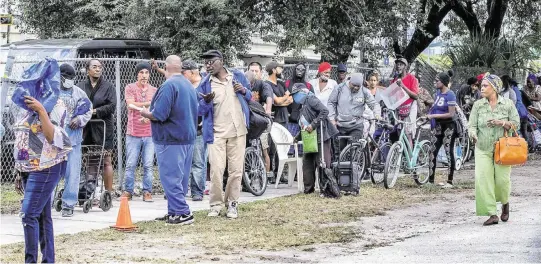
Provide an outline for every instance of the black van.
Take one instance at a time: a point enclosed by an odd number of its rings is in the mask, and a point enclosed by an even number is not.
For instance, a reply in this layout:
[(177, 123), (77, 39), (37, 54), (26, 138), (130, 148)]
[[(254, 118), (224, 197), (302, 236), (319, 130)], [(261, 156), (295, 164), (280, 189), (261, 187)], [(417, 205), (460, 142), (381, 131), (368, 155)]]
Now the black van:
[[(153, 41), (140, 39), (123, 39), (101, 38), (96, 38), (92, 39), (53, 39), (31, 40), (10, 43), (0, 46), (0, 51), (3, 57), (7, 56), (10, 45), (15, 45), (15, 55), (18, 60), (25, 59), (32, 60), (45, 58), (46, 56), (57, 59), (78, 58), (88, 58), (92, 57), (101, 58), (116, 58), (155, 59), (160, 60), (165, 59), (162, 46), (158, 43)], [(1, 58), (0, 59), (5, 62), (6, 58)]]

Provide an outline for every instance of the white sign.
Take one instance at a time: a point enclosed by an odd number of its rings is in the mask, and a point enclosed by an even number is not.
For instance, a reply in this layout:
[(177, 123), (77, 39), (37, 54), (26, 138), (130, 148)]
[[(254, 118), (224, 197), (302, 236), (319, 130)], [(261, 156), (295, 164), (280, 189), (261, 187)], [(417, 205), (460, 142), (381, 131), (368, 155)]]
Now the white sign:
[[(380, 98), (379, 99), (383, 100), (383, 101), (388, 109), (393, 110), (397, 109), (397, 108), (410, 98), (408, 94), (399, 86), (395, 83), (393, 83), (388, 87), (379, 93), (378, 93)], [(375, 99), (378, 100), (378, 98)]]

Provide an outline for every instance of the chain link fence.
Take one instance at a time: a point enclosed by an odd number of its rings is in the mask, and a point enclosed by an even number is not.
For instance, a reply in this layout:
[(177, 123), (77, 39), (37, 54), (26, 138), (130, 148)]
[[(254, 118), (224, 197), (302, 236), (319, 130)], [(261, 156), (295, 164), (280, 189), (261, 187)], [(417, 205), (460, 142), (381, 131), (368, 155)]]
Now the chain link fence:
[[(116, 105), (114, 133), (114, 147), (112, 155), (112, 161), (115, 173), (115, 184), (117, 189), (123, 186), (126, 153), (125, 146), (125, 137), (128, 117), (124, 91), (127, 85), (136, 81), (137, 74), (135, 69), (138, 62), (149, 60), (118, 58), (95, 58), (101, 61), (102, 65), (102, 76), (104, 80), (112, 83), (116, 93)], [(12, 184), (18, 173), (14, 169), (15, 162), (13, 152), (15, 137), (12, 126), (24, 111), (20, 108), (11, 102), (11, 96), (26, 69), (43, 58), (37, 56), (33, 58), (26, 57), (22, 59), (16, 57), (8, 76), (3, 79), (3, 83), (7, 88), (1, 95), (4, 101), (1, 111), (2, 119), (2, 124), (5, 129), (5, 134), (1, 142), (0, 159), (0, 175), (2, 184)], [(86, 63), (92, 58), (78, 58), (74, 59), (57, 59), (59, 64), (67, 63), (71, 65), (75, 68), (76, 72), (75, 82), (76, 84), (86, 79)], [(149, 84), (155, 87), (159, 87), (165, 80), (164, 76), (153, 70), (150, 75)], [(307, 81), (316, 77), (319, 64), (307, 64)], [(292, 77), (295, 65), (284, 65), (284, 69), (282, 77), (284, 80)], [(367, 76), (374, 69), (366, 68), (350, 68), (350, 73), (356, 72), (360, 72)], [(333, 65), (332, 74), (332, 78), (336, 80), (338, 76), (337, 67)], [(161, 61), (157, 61), (159, 67), (163, 68), (165, 62)], [(5, 68), (7, 62), (0, 62), (1, 68)], [(237, 68), (240, 70), (247, 70), (244, 68)]]

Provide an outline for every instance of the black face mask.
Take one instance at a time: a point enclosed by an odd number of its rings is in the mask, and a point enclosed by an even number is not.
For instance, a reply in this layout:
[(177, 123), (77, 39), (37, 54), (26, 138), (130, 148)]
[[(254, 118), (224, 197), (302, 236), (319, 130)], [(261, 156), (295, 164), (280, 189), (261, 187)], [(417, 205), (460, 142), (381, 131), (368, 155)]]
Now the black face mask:
[(276, 73), (276, 77), (279, 79), (283, 78), (282, 77), (282, 74), (280, 73)]

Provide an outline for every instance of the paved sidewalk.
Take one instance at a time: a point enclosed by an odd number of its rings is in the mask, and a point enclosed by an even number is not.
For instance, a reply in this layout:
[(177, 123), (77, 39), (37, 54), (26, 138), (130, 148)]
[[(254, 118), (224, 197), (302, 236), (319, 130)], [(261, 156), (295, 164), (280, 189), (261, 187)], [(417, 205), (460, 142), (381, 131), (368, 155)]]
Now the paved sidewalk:
[[(108, 212), (104, 212), (98, 207), (93, 207), (89, 213), (83, 213), (81, 207), (76, 207), (74, 216), (70, 218), (63, 218), (60, 214), (53, 209), (53, 219), (55, 235), (66, 234), (72, 234), (80, 232), (106, 228), (115, 224), (119, 208), (119, 200), (113, 202), (113, 207)], [(162, 196), (154, 196), (154, 203), (147, 203), (142, 201), (142, 197), (136, 197), (129, 203), (132, 220), (135, 222), (152, 220), (167, 213), (166, 202)], [(23, 231), (20, 218), (16, 215), (1, 215), (0, 220), (0, 245), (20, 242), (24, 241)], [(298, 193), (296, 181), (291, 188), (282, 183), (277, 190), (273, 186), (269, 185), (264, 195), (258, 197), (246, 192), (241, 193), (240, 203), (243, 203), (269, 199)], [(202, 202), (193, 202), (190, 198), (186, 199), (192, 211), (209, 210), (210, 208), (207, 195)]]

